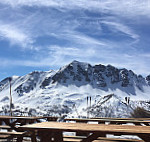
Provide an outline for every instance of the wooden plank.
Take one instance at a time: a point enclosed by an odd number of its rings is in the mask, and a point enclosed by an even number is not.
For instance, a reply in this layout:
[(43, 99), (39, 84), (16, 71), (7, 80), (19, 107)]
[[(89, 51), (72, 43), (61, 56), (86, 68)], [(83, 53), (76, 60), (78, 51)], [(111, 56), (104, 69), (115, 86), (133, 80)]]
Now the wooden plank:
[(7, 139), (11, 137), (11, 135), (1, 135), (0, 133), (0, 139)]
[(121, 118), (107, 117), (93, 117), (88, 119), (107, 119), (120, 120), (150, 120), (150, 118)]
[[(62, 132), (61, 133), (65, 131), (70, 132), (86, 132), (91, 133), (90, 137), (89, 137), (85, 140), (82, 141), (85, 142), (90, 142), (103, 134), (111, 134), (128, 135), (137, 135), (141, 138), (147, 142), (149, 142), (150, 140), (149, 138), (150, 134), (150, 126), (141, 126), (123, 125), (106, 125), (100, 124), (102, 125), (95, 124), (77, 123), (67, 123), (61, 122), (63, 123), (57, 122), (41, 122), (43, 123), (39, 123), (28, 125), (22, 126), (18, 128), (20, 128), (24, 130), (28, 130), (30, 131), (34, 130), (41, 131), (50, 131), (55, 135), (57, 136), (57, 133), (60, 132)], [(89, 141), (86, 141), (88, 140), (89, 138)]]
[(64, 138), (63, 141), (66, 142), (79, 142), (83, 139), (78, 139), (68, 138)]
[[(91, 142), (145, 142), (140, 140), (126, 139), (97, 139), (99, 140), (94, 140)], [(64, 138), (64, 142), (80, 142), (83, 140), (81, 139), (67, 138)], [(87, 142), (87, 141), (86, 140), (86, 142)]]
[(0, 116), (0, 119), (10, 119), (8, 120), (15, 119), (22, 119), (27, 120), (27, 119), (31, 120), (35, 119), (33, 120), (38, 119), (44, 118), (41, 116), (37, 117), (23, 116)]
[[(125, 142), (123, 141), (116, 141), (112, 140), (114, 141), (110, 140), (95, 140), (91, 142)], [(133, 141), (127, 141), (130, 142), (135, 142)]]
[(96, 122), (101, 123), (110, 122), (112, 124), (120, 124), (133, 123), (137, 125), (137, 124), (140, 125), (141, 123), (146, 125), (149, 126), (150, 124), (150, 120), (128, 120), (120, 119), (122, 120), (112, 119), (91, 119), (83, 118), (85, 119), (75, 118), (66, 118), (65, 121), (72, 121), (81, 122), (79, 123), (84, 122), (82, 123), (89, 122)]
[(64, 135), (63, 138), (67, 138), (78, 139), (83, 139), (87, 137), (83, 136), (74, 136)]
[(100, 122), (98, 121), (112, 122), (142, 122), (140, 123), (145, 122), (150, 123), (150, 120), (130, 120), (126, 119), (128, 120), (120, 119), (122, 120), (116, 119), (92, 119), (82, 118), (84, 119), (80, 118), (67, 118), (63, 120), (67, 121), (71, 121), (82, 122), (88, 122), (93, 121)]
[(11, 127), (7, 125), (0, 125), (0, 129), (11, 129)]
[(17, 138), (16, 142), (22, 142), (23, 138), (23, 136), (27, 133), (25, 132), (11, 132), (7, 131), (9, 132), (0, 132), (0, 139), (5, 139), (9, 140), (15, 138)]
[(122, 138), (124, 139), (120, 138), (110, 138), (102, 137), (98, 137), (98, 140), (105, 140), (116, 141), (120, 142), (118, 141), (128, 142), (132, 142), (130, 141), (135, 142), (145, 142), (143, 140), (133, 139), (128, 139)]
[(50, 129), (60, 131), (77, 131), (94, 132), (101, 132), (99, 131), (106, 132), (119, 132), (130, 133), (137, 134), (135, 133), (144, 134), (150, 134), (150, 126), (140, 126), (124, 125), (108, 125), (100, 124), (102, 125), (94, 124), (78, 123), (72, 123), (56, 122), (41, 122), (43, 123), (38, 123), (26, 125), (20, 127), (18, 128), (27, 129), (39, 129), (43, 130)]
[[(130, 141), (135, 142), (145, 142), (143, 140), (133, 139), (117, 138), (112, 138), (102, 137), (98, 137), (97, 140), (101, 140), (114, 141), (119, 141), (117, 142), (121, 141), (126, 142), (132, 142)], [(77, 139), (75, 140), (79, 140), (82, 141), (80, 140), (87, 138), (84, 136), (72, 136), (64, 135), (64, 139), (67, 141), (68, 140), (69, 142), (69, 138), (71, 140)]]
[(23, 135), (27, 133), (24, 132), (11, 132), (7, 131), (9, 132), (4, 132), (0, 131), (0, 135)]

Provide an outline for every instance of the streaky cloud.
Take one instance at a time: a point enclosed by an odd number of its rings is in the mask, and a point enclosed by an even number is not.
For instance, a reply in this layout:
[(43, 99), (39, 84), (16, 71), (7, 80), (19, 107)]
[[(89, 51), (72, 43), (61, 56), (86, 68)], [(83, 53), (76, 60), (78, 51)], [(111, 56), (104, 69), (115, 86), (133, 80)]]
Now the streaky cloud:
[(140, 36), (139, 35), (134, 32), (136, 31), (134, 31), (129, 27), (121, 23), (109, 21), (101, 21), (101, 23), (108, 25), (108, 27), (115, 29), (115, 30), (123, 33), (127, 35), (137, 41), (139, 40)]
[(127, 16), (132, 17), (142, 15), (140, 16), (145, 16), (149, 17), (150, 9), (150, 1), (148, 0), (126, 0), (128, 1), (122, 0), (82, 0), (75, 0), (77, 1), (71, 0), (60, 0), (62, 1), (56, 0), (16, 0), (15, 1), (9, 0), (4, 0), (6, 1), (1, 0), (0, 3), (9, 5), (13, 7), (27, 6), (31, 7), (35, 6), (42, 7), (42, 6), (47, 7), (52, 7), (60, 9), (66, 9), (70, 10), (75, 9), (84, 9), (92, 11), (100, 11), (106, 13), (113, 13), (118, 15), (121, 13), (122, 16)]
[(29, 44), (33, 44), (33, 40), (26, 34), (19, 29), (14, 26), (10, 24), (0, 24), (0, 29), (1, 39), (5, 39), (5, 38), (9, 40), (11, 41), (9, 42), (13, 45), (14, 44), (18, 44), (22, 46), (23, 47), (27, 47)]

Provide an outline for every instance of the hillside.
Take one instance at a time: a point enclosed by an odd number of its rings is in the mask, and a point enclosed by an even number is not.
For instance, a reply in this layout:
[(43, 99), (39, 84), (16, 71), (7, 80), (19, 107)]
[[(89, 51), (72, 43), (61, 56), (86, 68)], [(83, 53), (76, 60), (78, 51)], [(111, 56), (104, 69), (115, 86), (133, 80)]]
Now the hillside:
[[(140, 75), (135, 74), (133, 71), (125, 69), (119, 69), (113, 66), (109, 65), (106, 66), (101, 64), (92, 66), (91, 64), (75, 61), (74, 61), (69, 64), (61, 68), (57, 71), (47, 71), (43, 72), (35, 71), (24, 76), (14, 76), (6, 78), (0, 82), (0, 98), (1, 112), (5, 111), (6, 113), (9, 109), (9, 98), (10, 84), (9, 80), (11, 80), (12, 99), (13, 101), (15, 111), (27, 111), (33, 114), (44, 115), (61, 115), (63, 114), (71, 116), (74, 115), (87, 116), (87, 110), (89, 110), (91, 116), (96, 116), (103, 115), (101, 116), (124, 117), (128, 117), (133, 108), (137, 106), (143, 106), (147, 109), (149, 109), (150, 79), (150, 75), (145, 78)], [(130, 97), (130, 105), (125, 101), (125, 97)], [(87, 107), (87, 97), (91, 97), (91, 106), (89, 106), (90, 102), (89, 101)], [(108, 94), (113, 94), (111, 96)]]

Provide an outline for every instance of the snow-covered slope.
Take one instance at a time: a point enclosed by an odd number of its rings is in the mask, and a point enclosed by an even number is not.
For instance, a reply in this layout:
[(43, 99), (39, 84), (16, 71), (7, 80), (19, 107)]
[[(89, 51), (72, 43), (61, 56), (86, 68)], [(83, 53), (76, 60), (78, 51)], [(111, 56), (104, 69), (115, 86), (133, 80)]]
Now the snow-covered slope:
[[(87, 97), (91, 97), (90, 115), (95, 116), (101, 115), (108, 116), (108, 111), (110, 111), (109, 115), (122, 117), (126, 117), (131, 113), (129, 113), (135, 105), (139, 105), (139, 101), (144, 100), (140, 105), (148, 105), (144, 102), (149, 102), (150, 98), (149, 96), (150, 92), (150, 75), (145, 78), (140, 75), (136, 75), (133, 71), (125, 69), (119, 69), (110, 65), (105, 66), (100, 64), (93, 66), (87, 63), (74, 61), (69, 64), (61, 68), (57, 71), (53, 71), (41, 72), (35, 71), (24, 76), (19, 77), (17, 76), (10, 77), (5, 79), (0, 82), (0, 100), (1, 110), (6, 112), (9, 107), (10, 83), (11, 81), (11, 90), (14, 107), (14, 110), (18, 110), (31, 112), (33, 111), (41, 115), (45, 114), (52, 115), (60, 114), (77, 115), (86, 116), (89, 106), (87, 106)], [(129, 97), (132, 103), (132, 107), (126, 104), (125, 97)], [(102, 105), (96, 104), (100, 99), (103, 103)], [(109, 96), (110, 98), (106, 101), (102, 100)], [(109, 108), (110, 108), (114, 111), (112, 113)], [(111, 97), (107, 94), (113, 94)], [(107, 112), (106, 109), (106, 105), (107, 107)]]

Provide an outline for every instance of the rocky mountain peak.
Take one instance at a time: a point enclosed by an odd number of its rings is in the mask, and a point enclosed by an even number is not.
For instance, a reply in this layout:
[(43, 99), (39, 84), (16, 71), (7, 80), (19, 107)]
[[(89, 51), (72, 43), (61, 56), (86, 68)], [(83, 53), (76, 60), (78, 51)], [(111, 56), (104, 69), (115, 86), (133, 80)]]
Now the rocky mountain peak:
[(52, 83), (56, 83), (61, 84), (66, 86), (71, 85), (75, 85), (79, 87), (80, 86), (88, 84), (95, 88), (98, 88), (106, 90), (109, 87), (114, 89), (114, 87), (117, 88), (117, 87), (122, 88), (135, 88), (132, 86), (137, 86), (141, 91), (143, 85), (146, 85), (146, 80), (140, 74), (139, 76), (134, 73), (133, 71), (125, 69), (126, 68), (120, 69), (119, 69), (111, 65), (107, 65), (107, 66), (101, 64), (93, 66), (87, 63), (81, 62), (75, 60), (69, 64), (61, 68), (60, 69), (51, 79)]
[[(120, 69), (119, 69), (111, 65), (104, 65), (100, 64), (96, 65), (93, 66), (87, 63), (81, 62), (75, 60), (73, 61), (67, 65), (61, 68), (57, 71), (45, 72), (34, 71), (26, 75), (21, 77), (13, 78), (13, 79), (16, 83), (19, 82), (19, 84), (15, 89), (15, 91), (23, 93), (28, 93), (38, 87), (38, 86), (43, 89), (48, 86), (52, 84), (58, 84), (66, 86), (73, 85), (80, 87), (84, 85), (89, 85), (94, 88), (100, 89), (105, 91), (109, 89), (114, 90), (118, 88), (121, 90), (126, 91), (124, 90), (129, 90), (128, 93), (135, 94), (135, 88), (136, 86), (139, 90), (143, 91), (143, 86), (147, 86), (150, 85), (150, 75), (145, 78), (147, 79), (144, 78), (140, 75), (136, 75), (133, 71), (125, 69), (126, 68)], [(8, 78), (7, 78), (0, 82), (0, 86), (2, 86), (8, 82)]]
[[(53, 83), (57, 82), (65, 85), (68, 85), (68, 83), (75, 84), (78, 86), (79, 84), (82, 85), (87, 83), (85, 83), (87, 80), (87, 82), (91, 80), (88, 78), (88, 74), (92, 74), (91, 73), (92, 66), (89, 64), (82, 62), (74, 61), (72, 62), (66, 66), (63, 67), (52, 77)], [(83, 81), (84, 81), (84, 83), (83, 84), (78, 83), (82, 81)]]

